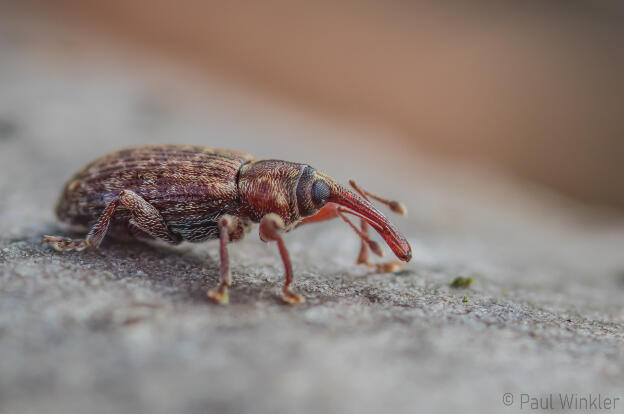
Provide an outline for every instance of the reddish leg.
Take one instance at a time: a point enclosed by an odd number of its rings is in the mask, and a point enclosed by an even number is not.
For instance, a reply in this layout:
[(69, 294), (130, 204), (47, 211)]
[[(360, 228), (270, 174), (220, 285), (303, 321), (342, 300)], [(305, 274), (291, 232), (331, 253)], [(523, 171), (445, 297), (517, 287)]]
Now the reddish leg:
[[(369, 264), (370, 256), (370, 250), (368, 244), (363, 240), (361, 240), (361, 246), (359, 254), (355, 264)], [(360, 230), (367, 238), (369, 235), (369, 226), (367, 222), (363, 220), (360, 220)]]
[(402, 265), (400, 262), (394, 261), (383, 263), (372, 263), (370, 260), (370, 251), (381, 257), (383, 256), (383, 251), (378, 243), (372, 240), (370, 240), (368, 232), (368, 224), (363, 219), (361, 222), (361, 230), (356, 227), (344, 214), (350, 214), (350, 210), (341, 208), (338, 210), (339, 216), (361, 237), (361, 249), (356, 264), (363, 264), (370, 268), (372, 268), (379, 272), (387, 273), (388, 272), (393, 272), (401, 269)]
[(220, 234), (220, 283), (217, 287), (212, 289), (207, 292), (208, 297), (219, 304), (225, 304), (229, 302), (228, 288), (231, 284), (231, 273), (229, 263), (229, 258), (227, 244), (233, 241), (240, 239), (244, 234), (241, 221), (237, 218), (229, 215), (225, 215), (220, 218), (218, 225)]
[[(362, 239), (360, 252), (356, 264), (363, 264), (380, 272), (394, 272), (400, 270), (403, 266), (401, 262), (393, 261), (382, 263), (372, 263), (370, 260), (370, 252), (369, 243), (365, 242), (369, 235), (369, 224), (364, 220), (360, 220), (360, 231), (366, 237)], [(370, 196), (376, 200), (390, 206), (391, 210), (402, 215), (406, 214), (406, 210), (402, 203), (395, 201), (387, 200), (372, 194), (358, 187), (352, 179), (348, 183), (364, 198), (369, 200), (368, 196)]]
[(73, 250), (80, 251), (88, 247), (98, 248), (105, 236), (110, 226), (111, 220), (118, 206), (122, 206), (132, 214), (129, 224), (138, 228), (152, 237), (158, 239), (174, 244), (180, 243), (180, 239), (177, 235), (170, 233), (160, 213), (150, 204), (144, 199), (132, 191), (128, 190), (122, 190), (118, 198), (110, 202), (96, 223), (91, 229), (85, 239), (72, 239), (64, 237), (49, 236), (45, 236), (42, 243), (51, 243), (56, 250), (63, 251), (69, 251)]
[(339, 217), (345, 221), (360, 237), (362, 241), (362, 247), (356, 264), (366, 263), (368, 259), (369, 246), (372, 246), (374, 252), (380, 256), (384, 254), (378, 244), (369, 238), (368, 225), (364, 220), (361, 220), (361, 230), (358, 230), (344, 214), (350, 212), (347, 210), (335, 203), (328, 203), (314, 215), (303, 219), (299, 224), (317, 223)]
[(325, 221), (333, 219), (339, 216), (338, 214), (338, 210), (340, 207), (338, 204), (329, 202), (323, 207), (315, 214), (311, 216), (305, 218), (298, 224), (302, 224), (315, 223)]
[[(363, 264), (380, 272), (393, 272), (399, 270), (403, 264), (397, 261), (392, 261), (384, 263), (372, 263), (370, 259), (370, 251), (381, 257), (384, 254), (377, 242), (370, 240), (369, 225), (365, 220), (360, 220), (360, 230), (344, 215), (353, 213), (349, 210), (344, 208), (334, 203), (328, 203), (314, 215), (303, 219), (300, 224), (316, 223), (340, 217), (357, 233), (361, 240), (361, 248), (355, 264)], [(405, 207), (400, 202), (381, 198), (361, 189), (351, 179), (350, 184), (363, 198), (369, 200), (369, 196), (374, 199), (387, 205), (396, 213), (404, 215), (406, 211)]]
[(293, 292), (290, 287), (294, 279), (291, 261), (290, 260), (289, 253), (285, 245), (281, 234), (284, 228), (284, 224), (282, 219), (278, 215), (271, 213), (263, 217), (260, 222), (260, 236), (263, 241), (276, 241), (285, 269), (285, 282), (282, 289), (283, 293), (282, 297), (284, 301), (290, 304), (300, 304), (306, 302), (304, 297)]
[(110, 222), (115, 211), (120, 201), (119, 199), (115, 199), (109, 204), (100, 217), (95, 225), (91, 229), (85, 239), (73, 239), (64, 237), (50, 236), (45, 236), (41, 243), (52, 243), (53, 247), (58, 251), (81, 251), (89, 247), (97, 248), (101, 243), (110, 225)]

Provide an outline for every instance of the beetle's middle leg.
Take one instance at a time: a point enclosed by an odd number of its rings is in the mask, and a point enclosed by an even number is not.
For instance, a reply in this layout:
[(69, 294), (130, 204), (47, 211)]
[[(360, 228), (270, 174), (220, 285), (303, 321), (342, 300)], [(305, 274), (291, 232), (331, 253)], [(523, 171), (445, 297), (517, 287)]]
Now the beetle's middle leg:
[(208, 297), (219, 304), (225, 304), (229, 302), (228, 288), (231, 284), (231, 273), (229, 263), (229, 258), (227, 244), (240, 239), (244, 236), (245, 230), (243, 222), (237, 217), (225, 214), (221, 217), (218, 222), (220, 245), (220, 282), (218, 286), (212, 289), (207, 292)]
[(169, 243), (176, 244), (180, 243), (180, 237), (170, 232), (163, 218), (158, 210), (137, 194), (130, 190), (122, 190), (117, 198), (110, 202), (96, 223), (91, 229), (84, 239), (74, 239), (63, 237), (49, 236), (45, 236), (42, 242), (52, 244), (56, 250), (63, 251), (69, 251), (73, 250), (80, 251), (88, 247), (98, 248), (105, 236), (110, 226), (113, 217), (118, 207), (124, 207), (131, 215), (129, 225), (136, 227), (151, 237), (165, 241)]
[(289, 253), (285, 245), (281, 234), (284, 229), (284, 222), (277, 214), (271, 213), (266, 215), (261, 219), (259, 227), (260, 236), (263, 241), (275, 241), (278, 246), (279, 252), (283, 262), (285, 270), (285, 282), (282, 289), (283, 294), (282, 297), (284, 301), (290, 304), (300, 304), (305, 302), (305, 298), (302, 296), (293, 292), (290, 287), (294, 279)]

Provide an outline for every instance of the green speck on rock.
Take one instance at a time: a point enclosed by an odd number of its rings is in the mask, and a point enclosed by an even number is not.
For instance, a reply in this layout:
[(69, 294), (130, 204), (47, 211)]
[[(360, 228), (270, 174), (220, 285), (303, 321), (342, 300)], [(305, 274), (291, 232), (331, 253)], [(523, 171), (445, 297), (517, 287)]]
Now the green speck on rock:
[(470, 297), (468, 296), (464, 296), (462, 300), (463, 303), (468, 303), (470, 299)]
[(453, 288), (469, 288), (472, 284), (474, 280), (473, 277), (465, 277), (457, 276), (449, 285)]

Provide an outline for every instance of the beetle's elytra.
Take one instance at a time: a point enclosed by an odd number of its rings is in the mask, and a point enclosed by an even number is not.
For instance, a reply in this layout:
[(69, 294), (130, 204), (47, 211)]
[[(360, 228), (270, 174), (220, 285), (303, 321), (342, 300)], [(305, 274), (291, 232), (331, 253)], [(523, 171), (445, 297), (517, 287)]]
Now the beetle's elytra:
[[(289, 303), (301, 303), (305, 299), (289, 289), (293, 279), (292, 265), (281, 234), (301, 224), (316, 222), (340, 217), (350, 225), (363, 241), (357, 262), (384, 271), (394, 270), (399, 263), (372, 264), (369, 259), (369, 250), (381, 256), (383, 252), (377, 243), (369, 239), (368, 226), (376, 230), (401, 261), (411, 260), (411, 249), (406, 239), (389, 220), (368, 201), (370, 197), (389, 206), (393, 211), (404, 214), (406, 209), (400, 203), (383, 199), (361, 189), (351, 180), (352, 192), (328, 176), (305, 164), (276, 160), (258, 160), (246, 153), (195, 146), (163, 145), (124, 149), (99, 158), (77, 173), (66, 185), (57, 204), (56, 213), (60, 221), (90, 229), (85, 239), (77, 240), (62, 237), (46, 236), (42, 242), (50, 243), (58, 250), (82, 250), (88, 247), (97, 248), (106, 235), (143, 240), (159, 240), (174, 244), (184, 241), (197, 242), (220, 238), (220, 284), (207, 293), (210, 298), (219, 303), (228, 302), (228, 287), (231, 282), (227, 244), (240, 239), (258, 222), (261, 240), (276, 242), (285, 267), (285, 283), (283, 287), (283, 299)], [(344, 214), (354, 215), (361, 220), (359, 229)]]

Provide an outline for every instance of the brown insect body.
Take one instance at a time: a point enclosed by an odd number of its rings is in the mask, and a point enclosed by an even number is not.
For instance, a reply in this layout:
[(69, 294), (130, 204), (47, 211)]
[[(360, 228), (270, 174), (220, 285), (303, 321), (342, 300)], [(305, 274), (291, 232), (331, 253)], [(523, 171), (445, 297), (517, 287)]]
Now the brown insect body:
[(56, 237), (46, 237), (45, 242), (53, 243), (58, 250), (81, 250), (87, 247), (97, 247), (107, 233), (120, 237), (131, 237), (144, 240), (158, 239), (174, 244), (184, 241), (197, 242), (221, 238), (222, 282), (217, 291), (211, 291), (210, 296), (221, 303), (227, 301), (227, 287), (230, 279), (227, 261), (227, 243), (241, 238), (251, 227), (252, 223), (260, 223), (260, 234), (265, 241), (274, 240), (278, 242), (287, 273), (287, 282), (284, 288), (284, 299), (289, 302), (301, 302), (302, 298), (290, 291), (289, 285), (292, 280), (289, 257), (279, 233), (293, 229), (297, 224), (324, 220), (339, 216), (351, 224), (343, 213), (355, 215), (362, 220), (362, 232), (355, 229), (363, 240), (360, 262), (369, 264), (365, 244), (372, 246), (374, 253), (379, 249), (368, 238), (366, 226), (370, 225), (383, 237), (400, 260), (407, 261), (411, 258), (411, 249), (403, 236), (382, 214), (365, 199), (367, 195), (352, 184), (362, 197), (343, 187), (330, 177), (305, 164), (276, 160), (258, 160), (246, 153), (195, 146), (164, 145), (140, 147), (118, 151), (97, 159), (75, 175), (64, 188), (56, 208), (57, 217), (70, 224), (91, 227), (89, 234), (83, 241)]
[[(118, 151), (97, 159), (75, 175), (66, 186), (57, 205), (56, 213), (61, 220), (75, 225), (92, 226), (109, 204), (124, 190), (131, 190), (147, 201), (161, 214), (169, 229), (181, 241), (199, 242), (218, 237), (217, 221), (221, 215), (235, 213), (241, 204), (236, 180), (241, 166), (253, 159), (249, 154), (195, 147), (169, 146), (151, 146)], [(120, 208), (111, 222), (111, 235), (123, 237), (142, 236), (139, 229), (127, 226), (131, 215)]]

